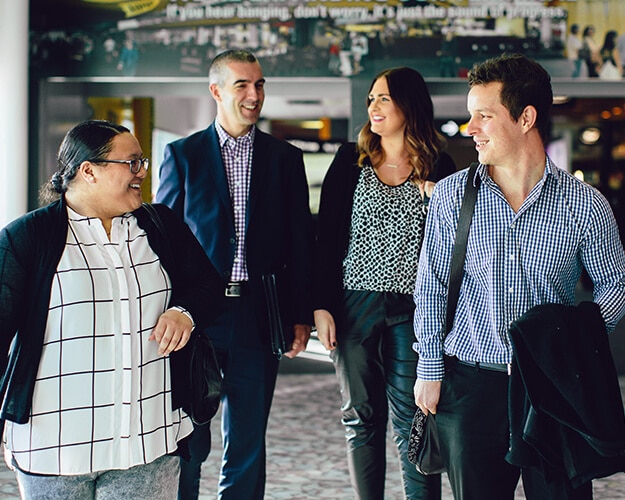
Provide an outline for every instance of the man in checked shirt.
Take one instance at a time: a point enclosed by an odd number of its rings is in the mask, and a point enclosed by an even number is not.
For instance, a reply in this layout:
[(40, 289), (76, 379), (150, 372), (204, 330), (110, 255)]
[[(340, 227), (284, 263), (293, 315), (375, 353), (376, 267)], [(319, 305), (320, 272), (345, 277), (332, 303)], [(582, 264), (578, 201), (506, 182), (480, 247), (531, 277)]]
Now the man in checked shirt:
[(508, 331), (510, 324), (536, 305), (550, 303), (574, 306), (575, 288), (584, 267), (593, 282), (595, 299), (609, 333), (625, 313), (625, 257), (612, 210), (600, 192), (554, 165), (546, 153), (552, 97), (550, 77), (539, 64), (521, 55), (503, 55), (476, 65), (469, 73), (468, 109), (470, 116), (467, 132), (473, 137), (480, 164), (476, 173), (481, 181), (468, 239), (466, 260), (453, 327), (443, 341), (449, 270), (460, 206), (468, 173), (466, 169), (438, 183), (432, 196), (415, 289), (415, 350), (420, 354), (414, 391), (416, 403), (425, 413), (435, 413), (444, 456), (455, 498), (511, 500), (521, 473), (527, 498), (558, 499), (592, 499), (591, 480), (575, 489), (564, 475), (556, 473), (547, 481), (538, 468), (518, 468), (504, 461), (509, 448), (508, 405), (508, 368), (514, 356)]

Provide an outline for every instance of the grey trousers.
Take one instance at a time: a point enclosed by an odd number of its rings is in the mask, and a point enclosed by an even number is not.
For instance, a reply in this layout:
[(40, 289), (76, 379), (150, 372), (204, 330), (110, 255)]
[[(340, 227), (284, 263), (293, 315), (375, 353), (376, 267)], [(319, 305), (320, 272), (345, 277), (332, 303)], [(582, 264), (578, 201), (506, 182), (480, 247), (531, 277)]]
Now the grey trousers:
[(72, 476), (39, 475), (26, 473), (16, 468), (16, 474), (21, 496), (25, 500), (90, 500), (94, 499), (107, 500), (131, 499), (136, 500), (172, 500), (177, 497), (179, 468), (179, 457), (166, 455), (146, 465), (139, 465), (126, 470), (115, 470)]

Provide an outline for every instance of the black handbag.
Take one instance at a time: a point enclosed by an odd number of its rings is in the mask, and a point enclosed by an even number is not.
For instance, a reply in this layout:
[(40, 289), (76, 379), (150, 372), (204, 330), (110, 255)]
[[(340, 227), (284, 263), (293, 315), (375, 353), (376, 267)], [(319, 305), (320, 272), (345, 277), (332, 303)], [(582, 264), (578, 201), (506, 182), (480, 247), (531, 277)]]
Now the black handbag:
[(202, 332), (198, 332), (190, 338), (191, 347), (190, 372), (190, 380), (192, 395), (190, 407), (182, 407), (196, 425), (203, 425), (209, 423), (216, 413), (220, 405), (223, 381), (213, 345), (209, 337)]
[[(191, 399), (182, 405), (183, 409), (189, 416), (195, 425), (201, 425), (209, 423), (218, 410), (221, 399), (223, 380), (212, 341), (201, 330), (193, 334), (184, 349), (191, 349), (188, 371), (191, 395)], [(149, 204), (145, 203), (143, 205), (157, 229), (161, 234), (172, 266), (175, 262), (165, 228), (158, 213), (154, 207)]]
[[(464, 196), (459, 217), (451, 263), (448, 285), (448, 297), (446, 313), (446, 325), (443, 340), (452, 328), (462, 279), (469, 230), (474, 210), (480, 179), (475, 174), (479, 163), (472, 163), (469, 169)], [(426, 475), (443, 473), (446, 469), (441, 453), (435, 415), (431, 413), (427, 415), (418, 407), (411, 426), (408, 448), (408, 458), (420, 473)]]
[(417, 408), (411, 428), (408, 451), (408, 458), (410, 462), (414, 464), (418, 472), (425, 475), (439, 474), (446, 471), (446, 468), (440, 451), (440, 447), (435, 415), (431, 413), (425, 415), (421, 409)]

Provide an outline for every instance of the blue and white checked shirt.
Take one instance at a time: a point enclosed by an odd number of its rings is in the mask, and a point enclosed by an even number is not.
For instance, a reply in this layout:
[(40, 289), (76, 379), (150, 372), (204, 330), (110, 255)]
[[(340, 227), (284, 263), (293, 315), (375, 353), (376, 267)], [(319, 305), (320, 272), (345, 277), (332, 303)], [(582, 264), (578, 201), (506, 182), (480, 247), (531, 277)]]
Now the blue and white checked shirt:
[(229, 186), (229, 190), (232, 202), (235, 225), (236, 243), (234, 261), (230, 279), (234, 281), (243, 281), (248, 280), (245, 246), (246, 222), (246, 216), (249, 188), (255, 130), (253, 125), (248, 133), (235, 139), (224, 130), (219, 123), (215, 122), (216, 129), (219, 139), (222, 157)]
[(606, 199), (594, 188), (555, 166), (547, 159), (545, 173), (515, 214), (499, 188), (490, 177), (486, 166), (480, 165), (476, 174), (482, 179), (468, 240), (464, 274), (453, 328), (441, 346), (445, 323), (448, 278), (455, 235), (468, 168), (437, 183), (430, 202), (423, 247), (421, 252), (414, 296), (416, 306), (414, 324), (417, 342), (413, 346), (419, 355), (417, 377), (424, 380), (442, 380), (444, 373), (443, 354), (455, 356), (462, 360), (504, 364), (512, 361), (512, 349), (508, 333), (510, 324), (533, 306), (546, 303), (575, 304), (575, 287), (585, 267), (594, 285), (594, 301), (599, 305), (609, 333), (625, 312), (625, 256), (613, 213)]

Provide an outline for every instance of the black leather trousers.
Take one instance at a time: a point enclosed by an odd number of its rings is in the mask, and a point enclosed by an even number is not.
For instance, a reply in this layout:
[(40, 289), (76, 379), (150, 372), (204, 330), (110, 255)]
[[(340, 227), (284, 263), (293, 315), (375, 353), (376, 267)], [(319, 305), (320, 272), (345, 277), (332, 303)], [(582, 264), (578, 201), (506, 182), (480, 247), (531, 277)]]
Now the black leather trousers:
[(408, 461), (407, 452), (410, 428), (415, 411), (413, 388), (416, 376), (417, 355), (411, 347), (415, 340), (412, 323), (414, 307), (411, 296), (387, 292), (374, 292), (345, 290), (343, 311), (337, 315), (337, 349), (331, 352), (342, 395), (342, 422), (345, 427), (350, 478), (358, 500), (383, 500), (386, 470), (386, 434), (389, 416), (399, 457), (405, 496), (407, 500), (437, 500), (441, 498), (441, 484), (440, 475), (426, 477), (417, 472), (414, 465)]

